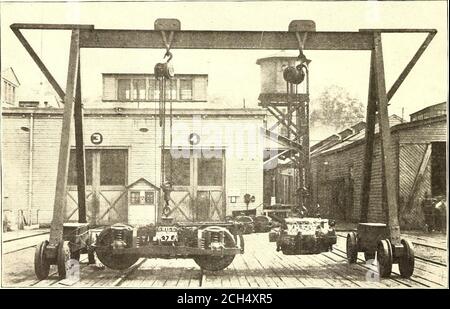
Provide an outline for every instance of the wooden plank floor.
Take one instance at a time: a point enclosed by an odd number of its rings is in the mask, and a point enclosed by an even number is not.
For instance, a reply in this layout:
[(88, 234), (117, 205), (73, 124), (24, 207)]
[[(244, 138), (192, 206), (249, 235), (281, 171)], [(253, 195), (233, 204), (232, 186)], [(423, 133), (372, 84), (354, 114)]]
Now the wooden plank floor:
[[(360, 259), (357, 264), (348, 265), (345, 252), (345, 238), (338, 236), (338, 242), (333, 251), (316, 255), (288, 256), (276, 251), (275, 243), (268, 242), (268, 234), (245, 235), (246, 250), (244, 254), (236, 256), (232, 264), (226, 270), (215, 272), (203, 271), (190, 259), (141, 259), (131, 268), (125, 271), (118, 271), (86, 264), (86, 259), (82, 259), (80, 275), (80, 280), (67, 285), (58, 279), (52, 267), (52, 274), (48, 279), (38, 282), (31, 274), (29, 280), (21, 281), (28, 285), (31, 281), (35, 287), (106, 287), (187, 288), (298, 288), (306, 287), (337, 288), (421, 288), (432, 287), (443, 288), (447, 286), (447, 268), (441, 266), (416, 259), (416, 266), (414, 275), (409, 279), (404, 279), (399, 276), (397, 266), (393, 267), (393, 274), (391, 278), (377, 280), (376, 268)], [(34, 254), (33, 250), (27, 250), (26, 254)], [(362, 252), (358, 258), (363, 258)]]

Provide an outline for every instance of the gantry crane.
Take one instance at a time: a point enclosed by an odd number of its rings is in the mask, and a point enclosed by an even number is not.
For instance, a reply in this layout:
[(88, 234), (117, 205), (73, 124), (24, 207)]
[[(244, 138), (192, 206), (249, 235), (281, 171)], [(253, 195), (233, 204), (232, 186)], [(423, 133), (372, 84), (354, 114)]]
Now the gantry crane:
[[(427, 47), (436, 33), (436, 29), (361, 29), (355, 32), (315, 31), (311, 27), (311, 21), (296, 20), (291, 22), (287, 31), (237, 31), (181, 30), (181, 23), (175, 19), (157, 19), (153, 30), (96, 29), (93, 25), (65, 24), (11, 24), (12, 30), (50, 83), (64, 104), (55, 196), (49, 241), (43, 243), (36, 249), (35, 264), (36, 275), (41, 278), (47, 276), (50, 264), (57, 264), (60, 276), (65, 276), (64, 262), (70, 257), (83, 250), (91, 248), (88, 235), (92, 227), (86, 221), (86, 193), (85, 152), (83, 138), (83, 113), (81, 95), (80, 50), (86, 48), (134, 48), (157, 49), (184, 49), (299, 50), (299, 38), (306, 38), (302, 42), (302, 50), (359, 50), (371, 52), (367, 114), (366, 141), (361, 199), (361, 222), (356, 233), (349, 234), (347, 242), (347, 254), (350, 262), (355, 262), (355, 254), (361, 251), (371, 254), (377, 252), (382, 276), (389, 276), (393, 263), (399, 263), (401, 274), (407, 278), (412, 274), (414, 267), (414, 255), (411, 247), (407, 241), (401, 239), (398, 217), (397, 192), (393, 171), (393, 154), (388, 115), (388, 104)], [(29, 29), (50, 30), (71, 30), (71, 39), (66, 88), (64, 91), (20, 31)], [(382, 44), (382, 33), (426, 33), (427, 37), (389, 90), (386, 90)], [(383, 192), (386, 199), (387, 223), (368, 223), (369, 194), (375, 131), (375, 123), (377, 116), (380, 130), (382, 157)], [(71, 126), (73, 119), (75, 124), (78, 201), (79, 216), (78, 225), (64, 226), (64, 218), (70, 145)], [(151, 246), (147, 247), (116, 248), (110, 252), (114, 257), (119, 249), (126, 256), (155, 256), (174, 253), (172, 248)], [(184, 248), (184, 256), (211, 254), (215, 248)], [(243, 251), (234, 241), (227, 254), (233, 255)], [(297, 148), (308, 148), (307, 140)], [(296, 167), (308, 170), (310, 164)], [(75, 245), (70, 247), (65, 246), (68, 240)], [(293, 145), (299, 144), (299, 140), (292, 140)], [(219, 230), (214, 227), (210, 232), (214, 233)], [(297, 127), (299, 133), (305, 128)], [(296, 123), (287, 124), (296, 127)], [(167, 41), (166, 33), (170, 34)], [(282, 114), (283, 119), (287, 116)]]

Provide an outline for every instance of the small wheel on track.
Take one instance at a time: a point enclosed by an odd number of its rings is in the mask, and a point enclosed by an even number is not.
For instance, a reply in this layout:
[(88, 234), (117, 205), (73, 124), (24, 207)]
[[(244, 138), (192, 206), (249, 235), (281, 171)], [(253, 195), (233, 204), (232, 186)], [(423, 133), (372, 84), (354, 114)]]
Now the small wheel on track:
[(354, 232), (350, 232), (347, 236), (346, 249), (346, 253), (348, 261), (351, 264), (356, 263), (357, 259), (358, 250), (357, 245), (357, 240), (356, 233)]
[(107, 227), (99, 234), (96, 243), (96, 247), (95, 251), (100, 262), (109, 268), (117, 270), (122, 270), (126, 269), (130, 267), (138, 261), (139, 256), (126, 254), (114, 255), (112, 251), (113, 249), (111, 245), (113, 241), (113, 235), (111, 227)]
[(34, 268), (36, 276), (39, 280), (43, 280), (47, 278), (49, 274), (50, 266), (50, 264), (46, 257), (45, 252), (46, 248), (48, 244), (48, 240), (42, 242), (36, 247), (34, 259)]
[(390, 276), (392, 269), (393, 260), (392, 247), (390, 242), (387, 238), (386, 240), (380, 240), (378, 244), (377, 253), (377, 258), (379, 273), (380, 277), (384, 278), (388, 278)]
[(400, 274), (403, 278), (407, 278), (411, 277), (414, 271), (414, 262), (415, 258), (414, 251), (412, 246), (407, 240), (403, 239), (400, 241), (404, 248), (404, 253), (399, 259), (399, 268)]
[(68, 241), (61, 241), (58, 246), (57, 255), (57, 266), (59, 279), (61, 280), (66, 278), (66, 271), (67, 263), (70, 259), (71, 258), (71, 254), (70, 250), (69, 243)]

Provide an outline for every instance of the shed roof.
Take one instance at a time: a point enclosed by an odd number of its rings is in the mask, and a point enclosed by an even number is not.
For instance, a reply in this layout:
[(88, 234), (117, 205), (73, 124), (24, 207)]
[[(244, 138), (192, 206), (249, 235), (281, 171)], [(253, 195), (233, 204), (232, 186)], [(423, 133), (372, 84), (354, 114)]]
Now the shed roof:
[[(311, 149), (311, 155), (314, 156), (319, 155), (330, 152), (339, 150), (350, 145), (365, 139), (365, 132), (366, 122), (360, 122), (338, 133), (334, 134), (323, 141), (329, 140), (325, 143), (318, 145), (322, 142), (319, 142), (317, 147)], [(394, 114), (389, 117), (389, 122), (391, 127), (395, 126), (402, 123), (402, 118)], [(375, 134), (379, 133), (379, 127), (377, 122), (375, 125)], [(349, 130), (351, 133), (349, 134)]]
[(20, 83), (17, 76), (14, 71), (12, 67), (8, 67), (1, 71), (1, 77), (16, 86), (20, 86)]

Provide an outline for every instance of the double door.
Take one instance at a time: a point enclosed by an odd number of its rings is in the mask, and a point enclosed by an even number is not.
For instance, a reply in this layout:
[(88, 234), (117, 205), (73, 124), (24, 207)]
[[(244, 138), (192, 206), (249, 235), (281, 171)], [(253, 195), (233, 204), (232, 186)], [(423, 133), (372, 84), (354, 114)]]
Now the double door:
[(225, 202), (224, 198), (225, 190), (225, 159), (223, 150), (217, 151), (216, 149), (213, 154), (206, 150), (199, 149), (181, 151), (174, 151), (166, 150), (164, 154), (165, 170), (166, 179), (172, 180), (174, 190), (171, 194), (171, 199), (170, 203), (171, 210), (169, 216), (174, 217), (176, 221), (191, 221), (195, 222), (204, 221), (219, 221), (224, 219), (225, 215)]
[[(126, 223), (128, 215), (126, 187), (127, 183), (128, 159), (128, 149), (105, 149), (86, 149), (86, 197), (87, 219), (88, 222), (95, 225), (108, 225), (116, 223)], [(77, 175), (75, 150), (72, 150), (70, 155), (66, 210), (65, 222), (78, 221)]]

